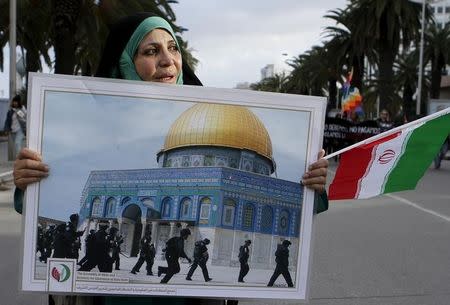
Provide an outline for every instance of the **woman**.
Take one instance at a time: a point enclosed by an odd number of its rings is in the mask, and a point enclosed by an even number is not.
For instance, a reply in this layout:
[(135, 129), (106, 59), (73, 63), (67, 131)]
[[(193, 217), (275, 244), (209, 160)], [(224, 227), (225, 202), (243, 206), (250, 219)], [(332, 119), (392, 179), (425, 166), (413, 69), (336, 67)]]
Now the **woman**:
[(11, 132), (12, 139), (14, 144), (14, 156), (17, 156), (20, 150), (22, 149), (26, 132), (26, 116), (27, 112), (25, 107), (22, 105), (20, 95), (15, 95), (17, 96), (13, 97), (9, 111), (7, 112), (7, 116), (5, 121), (4, 130)]
[[(178, 43), (171, 27), (164, 19), (148, 13), (141, 13), (121, 20), (112, 27), (106, 43), (104, 53), (96, 75), (97, 77), (118, 78), (132, 80), (138, 80), (176, 84), (201, 85), (201, 83), (187, 64), (183, 61)], [(16, 161), (14, 169), (14, 180), (17, 187), (15, 198), (16, 210), (21, 211), (20, 200), (23, 192), (29, 184), (37, 182), (49, 174), (49, 167), (42, 162), (41, 156), (37, 153), (25, 148), (20, 153)], [(144, 304), (148, 305), (155, 304), (223, 304), (223, 301), (217, 300), (182, 299), (121, 297), (101, 297), (100, 300), (95, 300), (95, 304), (115, 305), (120, 304), (127, 305)], [(323, 150), (318, 158), (322, 158), (310, 166), (309, 172), (304, 175), (302, 184), (324, 195), (326, 175), (328, 163), (323, 157)], [(91, 304), (93, 297), (77, 297), (81, 304)], [(328, 205), (325, 194), (325, 208)], [(57, 304), (64, 304), (57, 298)]]

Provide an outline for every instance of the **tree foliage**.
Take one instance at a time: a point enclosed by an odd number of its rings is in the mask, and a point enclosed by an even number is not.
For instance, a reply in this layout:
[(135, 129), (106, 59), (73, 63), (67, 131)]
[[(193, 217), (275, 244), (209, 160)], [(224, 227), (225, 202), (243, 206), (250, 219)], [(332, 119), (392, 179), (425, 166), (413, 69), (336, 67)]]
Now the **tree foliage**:
[[(176, 17), (170, 5), (179, 2), (174, 0), (131, 0), (127, 1), (115, 0), (17, 0), (17, 45), (21, 47), (26, 55), (27, 71), (42, 71), (41, 57), (49, 67), (54, 68), (55, 73), (93, 75), (96, 70), (108, 31), (108, 25), (125, 16), (138, 12), (146, 11), (153, 12), (167, 19), (174, 29), (178, 36), (186, 29), (176, 24)], [(0, 0), (0, 46), (2, 51), (8, 41), (9, 33), (9, 0)], [(187, 42), (181, 39), (180, 43), (189, 63), (194, 67), (198, 61), (191, 53), (192, 49), (188, 48)], [(3, 69), (3, 52), (0, 52), (0, 68)], [(54, 63), (50, 58), (52, 49), (54, 53)]]

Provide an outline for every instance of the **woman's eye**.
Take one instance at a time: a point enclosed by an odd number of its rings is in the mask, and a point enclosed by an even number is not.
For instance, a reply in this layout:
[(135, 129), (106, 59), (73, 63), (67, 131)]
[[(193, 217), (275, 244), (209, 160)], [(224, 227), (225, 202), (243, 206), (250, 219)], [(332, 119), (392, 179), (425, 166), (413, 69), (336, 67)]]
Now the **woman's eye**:
[(177, 52), (178, 51), (178, 47), (175, 45), (171, 45), (170, 47), (169, 45), (169, 50), (173, 52)]
[(157, 52), (158, 51), (154, 48), (150, 49), (147, 49), (143, 51), (144, 55), (155, 55)]

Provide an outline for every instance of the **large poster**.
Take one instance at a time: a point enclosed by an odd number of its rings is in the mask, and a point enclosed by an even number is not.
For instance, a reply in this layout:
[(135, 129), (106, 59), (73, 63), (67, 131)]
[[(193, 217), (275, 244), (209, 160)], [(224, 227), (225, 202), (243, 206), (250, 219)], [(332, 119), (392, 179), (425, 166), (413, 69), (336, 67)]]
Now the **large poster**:
[(179, 295), (192, 296), (306, 299), (309, 272), (311, 231), (313, 218), (313, 192), (302, 187), (299, 182), (308, 165), (315, 161), (322, 143), (325, 99), (312, 97), (257, 92), (241, 90), (165, 85), (81, 77), (32, 74), (29, 103), (29, 147), (41, 153), (44, 161), (51, 168), (49, 177), (29, 187), (26, 193), (22, 290), (53, 291), (77, 294)]

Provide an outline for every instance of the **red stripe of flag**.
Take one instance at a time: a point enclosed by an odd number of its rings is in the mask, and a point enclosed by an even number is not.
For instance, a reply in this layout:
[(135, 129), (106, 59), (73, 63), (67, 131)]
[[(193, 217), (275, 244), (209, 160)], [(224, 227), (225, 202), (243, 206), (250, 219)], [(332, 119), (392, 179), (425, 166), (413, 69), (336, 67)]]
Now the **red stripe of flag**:
[(402, 132), (398, 132), (387, 136), (370, 143), (356, 147), (342, 154), (340, 158), (339, 165), (334, 178), (329, 188), (329, 194), (328, 196), (330, 200), (349, 199), (356, 198), (358, 190), (358, 182), (364, 175), (372, 157), (372, 151), (381, 143), (385, 142), (398, 136)]

